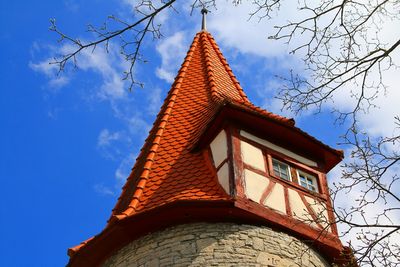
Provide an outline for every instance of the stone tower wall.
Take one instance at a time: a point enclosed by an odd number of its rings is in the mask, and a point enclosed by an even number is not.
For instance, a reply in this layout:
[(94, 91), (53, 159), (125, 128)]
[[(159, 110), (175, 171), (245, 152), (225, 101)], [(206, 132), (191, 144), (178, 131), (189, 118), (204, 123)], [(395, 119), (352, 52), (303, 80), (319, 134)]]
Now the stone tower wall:
[(155, 233), (150, 234), (132, 242), (118, 251), (102, 265), (107, 267), (124, 266), (134, 267), (139, 266), (145, 267), (168, 266), (276, 266), (282, 267), (309, 266), (322, 267), (330, 266), (317, 252), (299, 240), (282, 232), (277, 232), (268, 227), (227, 223), (198, 223), (175, 226)]

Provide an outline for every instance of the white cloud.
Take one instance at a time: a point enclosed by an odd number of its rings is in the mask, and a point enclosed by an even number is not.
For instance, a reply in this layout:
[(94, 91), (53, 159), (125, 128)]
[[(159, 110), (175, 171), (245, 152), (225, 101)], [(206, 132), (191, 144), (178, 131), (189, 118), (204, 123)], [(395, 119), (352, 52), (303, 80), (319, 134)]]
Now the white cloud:
[[(84, 50), (76, 57), (77, 67), (84, 71), (90, 71), (99, 75), (100, 75), (101, 84), (97, 94), (100, 99), (119, 99), (126, 96), (126, 82), (122, 80), (122, 74), (125, 69), (127, 69), (127, 63), (124, 59), (118, 52), (118, 48), (112, 43), (109, 43), (109, 53), (102, 47), (98, 47), (93, 51), (89, 49)], [(29, 63), (30, 68), (35, 71), (44, 74), (49, 79), (48, 84), (50, 87), (61, 88), (67, 85), (71, 80), (73, 73), (69, 68), (72, 64), (72, 62), (66, 65), (66, 68), (63, 72), (59, 73), (59, 66), (56, 64), (49, 64), (50, 62), (54, 62), (54, 55), (66, 55), (76, 48), (69, 44), (58, 47), (46, 47), (49, 51), (51, 56), (41, 61)], [(35, 51), (39, 50), (36, 46)]]
[(166, 82), (171, 83), (174, 81), (174, 77), (173, 73), (166, 70), (165, 68), (161, 67), (159, 68), (157, 68), (156, 73), (158, 78), (159, 78), (166, 81)]
[(49, 86), (53, 88), (61, 88), (65, 86), (65, 85), (69, 83), (69, 78), (64, 76), (58, 76), (49, 80)]
[(70, 80), (69, 76), (68, 78), (64, 73), (59, 73), (59, 70), (56, 64), (50, 64), (50, 61), (46, 60), (37, 63), (29, 62), (29, 67), (33, 70), (37, 72), (43, 73), (48, 79), (48, 85), (50, 88), (57, 89), (61, 88), (68, 84)]
[(95, 184), (93, 188), (95, 191), (101, 195), (106, 196), (114, 196), (119, 195), (122, 187), (125, 184), (126, 180), (130, 174), (133, 166), (134, 165), (136, 156), (132, 153), (128, 154), (125, 158), (123, 158), (115, 171), (115, 177), (114, 184), (110, 186), (107, 186), (101, 183), (99, 184)]
[(136, 158), (135, 154), (131, 153), (128, 156), (123, 159), (118, 167), (115, 172), (115, 177), (117, 182), (116, 187), (116, 188), (120, 189), (121, 187), (125, 182), (131, 172), (131, 170), (135, 162), (135, 158)]
[(129, 129), (131, 133), (136, 133), (134, 134), (139, 135), (143, 139), (148, 135), (146, 134), (150, 131), (151, 125), (151, 124), (142, 117), (141, 117), (139, 113), (138, 114), (134, 114), (128, 118), (127, 123), (128, 129)]
[[(363, 112), (359, 113), (360, 129), (375, 137), (392, 135), (395, 129), (394, 117), (400, 115), (400, 107), (399, 103), (400, 95), (400, 90), (397, 90), (398, 84), (400, 84), (400, 77), (398, 74), (398, 69), (391, 69), (383, 72), (383, 81), (387, 87), (386, 93), (381, 89), (373, 103), (377, 107), (373, 107), (367, 112)], [(355, 105), (356, 99), (349, 97), (350, 85), (340, 90), (335, 96), (333, 105), (337, 107), (341, 107), (342, 110), (351, 110)], [(379, 73), (372, 73), (371, 75), (373, 80), (379, 81)], [(394, 61), (400, 63), (400, 51), (393, 58)], [(375, 89), (368, 89), (365, 94), (371, 95), (375, 93)], [(352, 90), (356, 92), (356, 89)]]
[(249, 1), (244, 1), (235, 7), (233, 4), (218, 5), (218, 10), (211, 10), (211, 14), (207, 17), (208, 30), (214, 34), (218, 42), (227, 47), (236, 49), (242, 53), (248, 53), (259, 56), (268, 58), (273, 57), (285, 58), (285, 61), (279, 63), (287, 66), (291, 65), (290, 58), (286, 58), (289, 48), (280, 41), (274, 41), (267, 38), (275, 33), (274, 25), (285, 23), (287, 18), (299, 16), (295, 6), (289, 1), (283, 1), (279, 13), (279, 15), (270, 20), (266, 19), (259, 20), (255, 17), (249, 20), (249, 14), (254, 11), (255, 5)]
[(160, 88), (156, 88), (154, 89), (150, 89), (151, 91), (148, 95), (148, 101), (147, 112), (152, 115), (156, 115), (159, 111), (161, 106), (162, 106), (162, 97), (164, 94), (164, 93)]
[(112, 141), (120, 140), (121, 138), (121, 133), (119, 132), (111, 132), (107, 129), (103, 129), (100, 133), (98, 137), (97, 147), (102, 147), (110, 145)]
[(171, 36), (164, 39), (160, 41), (160, 42), (156, 47), (157, 52), (160, 54), (162, 61), (161, 67), (157, 68), (156, 74), (159, 78), (164, 80), (168, 82), (168, 83), (172, 83), (179, 67), (179, 66), (183, 61), (186, 52), (188, 48), (184, 32), (182, 31), (178, 31)]
[(119, 161), (123, 159), (128, 150), (132, 145), (132, 138), (130, 137), (137, 135), (134, 133), (129, 133), (124, 129), (117, 131), (112, 132), (108, 129), (102, 129), (98, 135), (97, 144), (97, 149), (101, 152), (102, 156), (108, 159), (115, 161)]
[(77, 13), (75, 12), (79, 11), (80, 6), (79, 5), (76, 0), (64, 0), (64, 4), (67, 10), (72, 11), (70, 12)]
[(84, 70), (90, 70), (95, 72), (101, 75), (103, 81), (98, 95), (101, 98), (108, 99), (106, 98), (117, 99), (122, 98), (126, 96), (126, 92), (125, 83), (122, 79), (122, 72), (127, 68), (127, 64), (123, 57), (118, 53), (118, 48), (113, 44), (109, 44), (109, 52), (102, 48), (99, 48), (92, 52), (91, 50), (84, 50), (78, 59), (78, 67)]
[(115, 195), (115, 191), (114, 191), (108, 187), (103, 185), (104, 184), (97, 184), (94, 186), (94, 190), (101, 195), (108, 196), (113, 196)]
[[(288, 118), (292, 118), (296, 117), (294, 113), (288, 110), (283, 110), (282, 107), (282, 101), (272, 96), (276, 95), (277, 91), (283, 86), (283, 84), (281, 80), (274, 78), (276, 79), (270, 79), (266, 81), (265, 86), (262, 87), (257, 89), (257, 93), (260, 98), (263, 99), (262, 106), (262, 108), (264, 108), (268, 110), (277, 114), (279, 114)], [(267, 95), (269, 97), (264, 97)]]
[[(360, 128), (372, 136), (375, 137), (392, 135), (395, 127), (394, 121), (394, 117), (400, 115), (400, 106), (398, 102), (400, 98), (400, 91), (396, 89), (400, 83), (399, 69), (395, 67), (387, 69), (388, 64), (383, 62), (381, 67), (382, 73), (382, 82), (387, 86), (385, 91), (381, 87), (372, 103), (377, 107), (373, 107), (365, 112), (360, 112), (359, 115)], [(331, 105), (334, 107), (339, 107), (343, 110), (351, 110), (355, 107), (356, 101), (356, 97), (350, 97), (350, 92), (360, 96), (360, 89), (361, 79), (358, 79), (358, 84), (350, 84), (338, 90), (333, 99), (334, 101)], [(378, 39), (381, 44), (392, 44), (397, 40), (398, 36), (392, 34), (400, 28), (400, 20), (388, 20), (382, 21), (381, 29), (378, 34)], [(379, 70), (376, 65), (370, 73), (367, 82), (376, 86), (367, 89), (362, 93), (366, 96), (371, 96), (375, 94), (381, 78), (379, 74)], [(391, 59), (393, 64), (399, 66), (400, 64), (400, 50), (396, 49), (391, 53)], [(375, 32), (373, 32), (367, 37), (373, 41)], [(375, 27), (371, 27), (371, 30), (375, 30)]]

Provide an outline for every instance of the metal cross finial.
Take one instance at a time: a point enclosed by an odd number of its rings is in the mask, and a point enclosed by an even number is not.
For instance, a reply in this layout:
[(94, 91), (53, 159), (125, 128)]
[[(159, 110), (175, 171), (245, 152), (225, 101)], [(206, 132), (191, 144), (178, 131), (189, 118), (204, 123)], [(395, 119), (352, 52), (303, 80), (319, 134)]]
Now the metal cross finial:
[(206, 31), (206, 15), (208, 12), (208, 11), (204, 6), (201, 11), (202, 17), (202, 30), (205, 31)]

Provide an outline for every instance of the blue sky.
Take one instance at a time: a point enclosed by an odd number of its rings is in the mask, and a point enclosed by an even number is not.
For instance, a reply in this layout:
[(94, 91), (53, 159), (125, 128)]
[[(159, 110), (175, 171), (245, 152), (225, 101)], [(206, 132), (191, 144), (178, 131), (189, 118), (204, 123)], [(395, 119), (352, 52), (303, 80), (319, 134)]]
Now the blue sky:
[[(0, 258), (0, 266), (61, 266), (67, 263), (66, 249), (96, 234), (102, 230), (142, 144), (195, 33), (200, 28), (200, 15), (189, 16), (188, 6), (178, 6), (179, 15), (170, 11), (162, 17), (164, 38), (156, 42), (146, 40), (142, 50), (149, 62), (136, 68), (135, 75), (146, 84), (144, 89), (136, 88), (131, 92), (127, 92), (126, 85), (119, 78), (125, 66), (118, 53), (117, 44), (112, 44), (109, 55), (99, 48), (92, 54), (88, 52), (78, 59), (79, 70), (69, 68), (59, 76), (54, 75), (56, 70), (47, 64), (49, 59), (65, 47), (57, 42), (57, 36), (48, 30), (50, 18), (56, 18), (60, 28), (73, 36), (81, 36), (83, 40), (91, 37), (85, 31), (85, 25), (89, 23), (100, 25), (109, 14), (130, 18), (131, 4), (125, 0), (102, 1), (98, 0), (80, 1), (76, 0), (44, 1), (1, 1), (0, 6), (0, 21), (3, 26), (0, 36), (0, 84), (1, 124), (0, 153), (1, 205), (0, 250), (4, 256)], [(232, 10), (232, 6), (221, 5), (218, 10), (213, 10), (209, 16), (209, 28), (249, 97), (256, 104), (275, 112), (290, 116), (286, 111), (280, 111), (280, 103), (273, 98), (281, 82), (274, 76), (287, 73), (290, 68), (301, 70), (301, 63), (298, 58), (288, 57), (286, 46), (266, 40), (273, 22), (262, 24), (246, 21), (249, 8), (245, 5)], [(332, 125), (332, 117), (328, 111), (318, 116), (306, 114), (296, 119), (298, 126), (326, 143), (335, 147), (343, 128)], [(346, 101), (344, 96), (341, 103), (346, 107)], [(382, 126), (373, 125), (375, 130)]]

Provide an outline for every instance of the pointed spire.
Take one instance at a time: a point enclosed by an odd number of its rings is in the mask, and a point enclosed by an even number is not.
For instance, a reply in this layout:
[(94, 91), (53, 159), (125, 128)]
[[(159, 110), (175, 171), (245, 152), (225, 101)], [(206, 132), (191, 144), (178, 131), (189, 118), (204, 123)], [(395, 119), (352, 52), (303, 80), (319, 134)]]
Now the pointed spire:
[(201, 30), (203, 31), (207, 31), (206, 26), (206, 16), (208, 12), (208, 11), (204, 6), (201, 11), (202, 17), (202, 26)]

